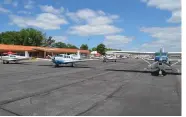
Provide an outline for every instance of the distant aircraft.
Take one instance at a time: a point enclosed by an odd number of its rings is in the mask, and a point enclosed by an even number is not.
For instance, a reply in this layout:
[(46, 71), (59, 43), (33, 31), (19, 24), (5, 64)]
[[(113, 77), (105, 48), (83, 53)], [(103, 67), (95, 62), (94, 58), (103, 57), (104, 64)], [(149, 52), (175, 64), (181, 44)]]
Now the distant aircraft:
[(116, 62), (117, 60), (116, 54), (112, 55), (107, 55), (103, 57), (103, 62), (112, 61), (112, 62)]
[(3, 56), (0, 57), (1, 61), (2, 59), (3, 64), (7, 64), (11, 62), (19, 63), (17, 62), (24, 60), (29, 60), (30, 59), (28, 51), (25, 51), (25, 56), (20, 56), (15, 54), (17, 53), (10, 52), (10, 51), (6, 53), (3, 53)]
[(55, 67), (57, 67), (62, 64), (69, 64), (70, 63), (73, 68), (75, 65), (75, 63), (80, 62), (84, 62), (89, 60), (93, 60), (91, 59), (87, 59), (81, 60), (80, 53), (78, 49), (77, 54), (78, 55), (71, 55), (63, 54), (59, 54), (55, 56), (53, 56), (53, 57), (48, 55), (51, 59)]

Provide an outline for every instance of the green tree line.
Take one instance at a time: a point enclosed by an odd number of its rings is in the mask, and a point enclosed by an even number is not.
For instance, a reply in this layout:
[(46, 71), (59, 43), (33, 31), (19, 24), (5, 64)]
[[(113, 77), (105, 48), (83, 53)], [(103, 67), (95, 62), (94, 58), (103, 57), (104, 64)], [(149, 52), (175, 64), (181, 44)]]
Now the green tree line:
[(31, 28), (25, 28), (27, 29), (22, 29), (19, 31), (11, 31), (1, 32), (0, 35), (0, 43), (3, 44), (19, 45), (30, 46), (38, 46), (49, 47), (66, 48), (77, 48), (75, 49), (79, 48), (75, 46), (75, 45), (63, 43), (64, 42), (55, 42), (55, 40), (51, 38), (53, 37), (51, 36), (47, 37), (46, 34), (38, 30)]
[[(19, 31), (11, 31), (1, 32), (0, 35), (0, 43), (3, 44), (21, 45), (28, 46), (39, 46), (48, 47), (65, 48), (72, 48), (77, 49), (79, 48), (74, 45), (70, 44), (67, 44), (63, 42), (55, 42), (55, 41), (52, 37), (52, 36), (47, 37), (46, 34), (41, 31), (31, 28), (25, 28), (27, 29), (22, 29)], [(106, 51), (112, 50), (116, 50), (117, 49), (106, 48), (104, 44), (100, 43), (97, 47), (94, 47), (91, 49), (90, 50), (87, 44), (82, 44), (80, 47), (80, 49), (92, 51), (97, 51), (101, 54), (104, 55)]]

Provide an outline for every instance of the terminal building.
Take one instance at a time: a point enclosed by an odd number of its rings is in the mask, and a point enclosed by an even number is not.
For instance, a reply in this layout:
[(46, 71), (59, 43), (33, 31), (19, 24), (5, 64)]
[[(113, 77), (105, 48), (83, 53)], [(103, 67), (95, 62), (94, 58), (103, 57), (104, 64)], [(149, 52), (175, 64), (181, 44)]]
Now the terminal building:
[[(30, 56), (33, 57), (42, 58), (46, 58), (48, 54), (49, 55), (53, 55), (51, 56), (58, 54), (76, 54), (78, 49), (62, 48), (52, 48), (46, 47), (30, 46), (14, 45), (10, 45), (0, 44), (0, 54), (4, 54), (2, 53), (7, 52), (9, 51), (14, 52), (20, 55), (24, 54), (25, 51), (28, 51)], [(89, 50), (80, 50), (81, 55), (85, 56), (89, 56), (90, 53)]]

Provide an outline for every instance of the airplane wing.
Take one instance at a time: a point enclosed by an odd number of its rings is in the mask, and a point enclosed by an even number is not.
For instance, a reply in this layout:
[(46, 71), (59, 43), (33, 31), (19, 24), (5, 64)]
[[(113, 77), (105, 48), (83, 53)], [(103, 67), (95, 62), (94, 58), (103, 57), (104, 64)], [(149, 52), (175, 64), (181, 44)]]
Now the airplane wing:
[(71, 63), (84, 62), (94, 60), (96, 59), (83, 59), (81, 60), (75, 60), (67, 62), (65, 63)]
[[(171, 59), (169, 60), (172, 64), (170, 65), (173, 66), (181, 62), (181, 59)], [(173, 62), (175, 63), (172, 63)]]

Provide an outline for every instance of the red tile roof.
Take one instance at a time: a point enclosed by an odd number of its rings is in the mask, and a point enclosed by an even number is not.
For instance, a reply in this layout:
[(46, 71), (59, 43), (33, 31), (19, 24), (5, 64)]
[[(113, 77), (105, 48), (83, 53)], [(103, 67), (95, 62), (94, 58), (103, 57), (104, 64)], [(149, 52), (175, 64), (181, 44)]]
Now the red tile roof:
[[(30, 46), (14, 45), (10, 45), (0, 44), (0, 51), (13, 51), (17, 52), (24, 51), (34, 52), (35, 51), (40, 51), (38, 50), (43, 51), (57, 53), (76, 53), (78, 49), (61, 48), (54, 48), (44, 47)], [(81, 53), (85, 53), (88, 54), (91, 53), (87, 50), (80, 50)]]

